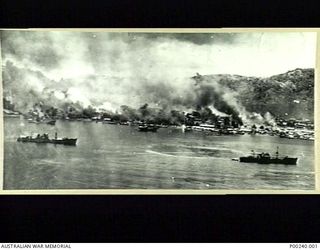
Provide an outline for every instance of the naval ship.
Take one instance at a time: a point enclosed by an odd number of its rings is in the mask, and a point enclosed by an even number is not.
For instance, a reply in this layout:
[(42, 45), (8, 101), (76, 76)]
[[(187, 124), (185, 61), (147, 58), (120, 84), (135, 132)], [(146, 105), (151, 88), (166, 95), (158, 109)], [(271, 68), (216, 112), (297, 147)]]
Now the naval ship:
[(27, 143), (27, 142), (34, 143), (44, 143), (59, 144), (75, 146), (77, 141), (77, 138), (59, 138), (57, 137), (57, 133), (55, 133), (55, 138), (49, 138), (49, 135), (46, 133), (42, 135), (38, 134), (36, 137), (28, 136), (22, 136), (18, 137), (17, 141)]
[(290, 157), (287, 156), (279, 157), (279, 151), (277, 146), (277, 150), (276, 153), (274, 157), (267, 153), (261, 152), (263, 153), (258, 153), (256, 154), (252, 149), (252, 155), (248, 156), (244, 156), (239, 158), (239, 162), (253, 163), (264, 164), (277, 164), (292, 165), (296, 165), (298, 158)]

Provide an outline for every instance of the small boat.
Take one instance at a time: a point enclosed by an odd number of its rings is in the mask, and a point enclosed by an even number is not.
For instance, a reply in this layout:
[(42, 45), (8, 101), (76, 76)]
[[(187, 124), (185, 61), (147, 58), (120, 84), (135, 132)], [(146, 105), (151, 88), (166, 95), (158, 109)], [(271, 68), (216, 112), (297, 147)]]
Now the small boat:
[(49, 125), (55, 125), (56, 121), (57, 120), (51, 120), (44, 122)]
[(143, 124), (145, 125), (140, 125), (138, 126), (138, 130), (141, 132), (158, 132), (156, 131), (160, 128), (158, 126), (151, 124)]
[(17, 140), (18, 142), (22, 142), (27, 143), (27, 142), (34, 143), (46, 143), (57, 144), (70, 145), (75, 146), (77, 141), (77, 138), (59, 138), (57, 137), (57, 133), (55, 133), (55, 138), (51, 139), (51, 137), (50, 139), (47, 133), (46, 133), (42, 135), (38, 134), (36, 137), (28, 136), (19, 136)]
[(28, 121), (28, 123), (42, 124), (55, 125), (56, 121), (57, 120), (51, 119), (37, 119), (29, 118)]
[(83, 118), (82, 121), (85, 122), (90, 122), (93, 121), (89, 118)]
[(130, 122), (126, 121), (122, 122), (119, 122), (119, 125), (128, 126), (130, 125)]
[(6, 117), (14, 118), (18, 118), (20, 117), (20, 113), (19, 112), (10, 110), (3, 108), (3, 116)]
[(30, 118), (28, 119), (28, 123), (34, 123), (38, 124), (40, 122), (34, 119)]
[(104, 124), (110, 124), (115, 125), (118, 123), (114, 121), (110, 118), (104, 118), (102, 122)]
[(278, 146), (277, 149), (276, 155), (277, 156), (273, 157), (268, 153), (261, 153), (255, 154), (253, 150), (252, 151), (252, 155), (248, 156), (241, 157), (239, 158), (239, 162), (253, 163), (264, 164), (277, 164), (292, 165), (296, 165), (298, 158), (288, 157), (289, 156), (279, 157)]
[(192, 130), (191, 126), (186, 126), (184, 123), (182, 126), (181, 124), (181, 129), (183, 133), (189, 132), (193, 131)]

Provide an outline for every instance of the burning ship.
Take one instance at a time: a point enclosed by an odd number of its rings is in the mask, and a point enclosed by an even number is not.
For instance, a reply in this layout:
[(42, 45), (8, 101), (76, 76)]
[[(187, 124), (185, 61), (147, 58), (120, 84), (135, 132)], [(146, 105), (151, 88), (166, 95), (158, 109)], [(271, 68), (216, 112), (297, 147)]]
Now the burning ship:
[(27, 143), (25, 142), (36, 143), (44, 143), (59, 144), (75, 146), (77, 141), (77, 138), (59, 138), (57, 137), (57, 133), (55, 133), (55, 138), (51, 139), (47, 133), (46, 133), (42, 135), (38, 134), (36, 137), (28, 136), (22, 136), (18, 137), (17, 141)]
[(296, 165), (298, 158), (288, 157), (289, 156), (279, 157), (278, 147), (277, 146), (277, 151), (275, 157), (273, 157), (268, 153), (264, 153), (264, 152), (256, 154), (255, 153), (252, 149), (252, 155), (248, 156), (241, 157), (239, 158), (239, 162), (253, 163), (264, 164), (277, 164), (292, 165)]

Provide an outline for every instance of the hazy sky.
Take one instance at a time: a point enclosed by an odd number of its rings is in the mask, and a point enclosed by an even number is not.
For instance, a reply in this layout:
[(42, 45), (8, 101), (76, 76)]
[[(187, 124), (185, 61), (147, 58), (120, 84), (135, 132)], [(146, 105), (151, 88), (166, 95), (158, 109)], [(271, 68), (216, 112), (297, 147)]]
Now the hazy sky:
[(316, 33), (228, 33), (196, 34), (122, 33), (109, 33), (65, 32), (59, 31), (52, 32), (4, 31), (2, 35), (2, 54), (4, 59), (10, 60), (21, 67), (27, 67), (40, 71), (52, 79), (83, 77), (94, 74), (118, 77), (132, 77), (144, 75), (158, 78), (164, 75), (171, 77), (184, 77), (193, 76), (197, 71), (201, 74), (236, 74), (248, 76), (268, 76), (285, 72), (297, 68), (314, 68), (315, 61)]

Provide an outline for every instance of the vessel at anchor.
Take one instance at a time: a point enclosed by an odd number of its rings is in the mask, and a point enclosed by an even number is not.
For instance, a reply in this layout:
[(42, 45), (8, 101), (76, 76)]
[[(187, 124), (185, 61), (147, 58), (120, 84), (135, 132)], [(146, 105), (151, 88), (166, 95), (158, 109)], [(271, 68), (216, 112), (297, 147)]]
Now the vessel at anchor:
[(277, 164), (292, 165), (296, 165), (298, 158), (294, 157), (282, 156), (284, 157), (279, 157), (279, 155), (278, 146), (277, 149), (276, 154), (274, 157), (272, 156), (268, 153), (262, 152), (263, 153), (258, 153), (256, 154), (252, 149), (252, 155), (248, 156), (244, 156), (239, 158), (239, 162), (253, 163), (264, 164)]
[(27, 143), (27, 142), (34, 143), (46, 143), (57, 144), (70, 145), (75, 146), (77, 141), (77, 138), (69, 138), (63, 137), (65, 138), (59, 138), (57, 137), (57, 133), (55, 133), (55, 137), (53, 138), (49, 138), (49, 135), (46, 133), (41, 135), (39, 134), (38, 133), (36, 137), (30, 136), (19, 136), (17, 140), (18, 142), (22, 142)]

